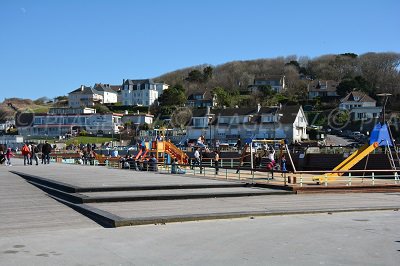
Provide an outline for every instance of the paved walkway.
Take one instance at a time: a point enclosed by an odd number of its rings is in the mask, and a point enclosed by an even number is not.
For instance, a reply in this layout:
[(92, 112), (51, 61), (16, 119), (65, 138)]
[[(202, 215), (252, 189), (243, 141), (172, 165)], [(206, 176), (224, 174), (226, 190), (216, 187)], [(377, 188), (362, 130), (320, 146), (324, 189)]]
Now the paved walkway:
[(45, 192), (28, 183), (23, 179), (18, 176), (8, 172), (12, 167), (7, 168), (1, 165), (0, 170), (0, 236), (4, 237), (8, 235), (23, 234), (30, 232), (36, 233), (81, 228), (94, 228), (99, 227), (96, 223), (66, 206), (47, 196)]

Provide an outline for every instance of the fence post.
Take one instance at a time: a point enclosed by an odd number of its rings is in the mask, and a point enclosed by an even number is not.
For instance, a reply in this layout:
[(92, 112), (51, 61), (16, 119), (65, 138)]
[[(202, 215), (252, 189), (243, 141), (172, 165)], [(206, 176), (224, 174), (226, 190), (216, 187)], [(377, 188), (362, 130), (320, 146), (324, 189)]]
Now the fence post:
[(397, 172), (395, 172), (395, 184), (397, 184), (399, 180), (399, 177)]
[(347, 185), (351, 186), (352, 184), (351, 185), (352, 181), (351, 179), (352, 177), (350, 172), (349, 174), (349, 182), (348, 180), (349, 184)]
[(327, 180), (327, 174), (325, 174), (324, 177), (324, 186), (327, 186), (328, 185)]
[(231, 158), (231, 168), (233, 168), (233, 158)]
[(373, 173), (372, 171), (372, 185), (376, 185), (375, 184), (374, 171)]
[(284, 185), (285, 187), (287, 184), (286, 175), (287, 174), (283, 173)]
[(300, 187), (304, 186), (303, 185), (303, 177), (301, 172), (300, 177)]
[(228, 169), (226, 167), (225, 171), (226, 169), (226, 181), (228, 178), (227, 171)]
[(254, 177), (255, 171), (252, 170), (251, 173), (252, 171), (252, 183), (254, 183)]

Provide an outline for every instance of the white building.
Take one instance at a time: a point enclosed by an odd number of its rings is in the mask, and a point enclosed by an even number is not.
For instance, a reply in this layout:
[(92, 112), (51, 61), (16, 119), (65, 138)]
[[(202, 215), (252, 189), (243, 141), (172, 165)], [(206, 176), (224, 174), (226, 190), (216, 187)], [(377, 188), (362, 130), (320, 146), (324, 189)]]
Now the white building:
[(50, 107), (48, 113), (51, 114), (57, 114), (61, 115), (70, 114), (91, 114), (96, 113), (96, 109), (92, 108), (84, 107), (75, 108), (69, 107)]
[(265, 107), (259, 106), (252, 108), (200, 109), (194, 110), (191, 122), (187, 128), (187, 138), (192, 139), (197, 139), (200, 135), (204, 135), (207, 140), (220, 140), (221, 142), (236, 143), (237, 139), (253, 138), (264, 139), (286, 139), (290, 142), (299, 142), (308, 138), (306, 131), (308, 123), (304, 112), (301, 106)]
[(68, 94), (68, 99), (69, 107), (75, 108), (84, 107), (92, 107), (96, 105), (94, 104), (102, 104), (103, 102), (103, 95), (97, 91), (90, 87), (85, 86), (81, 84), (81, 87), (73, 91)]
[(112, 86), (109, 84), (96, 83), (94, 86), (94, 90), (98, 92), (103, 98), (103, 104), (108, 104), (117, 103), (118, 101), (118, 93), (112, 88), (116, 86)]
[(136, 80), (132, 80), (128, 79), (123, 81), (123, 86), (121, 92), (121, 96), (122, 104), (128, 106), (136, 105), (139, 106), (149, 106), (153, 104), (163, 92), (166, 89), (168, 89), (168, 85), (164, 83), (155, 83), (150, 79)]
[(382, 111), (382, 107), (376, 107), (376, 101), (369, 96), (362, 92), (358, 91), (353, 91), (340, 100), (339, 109), (349, 111), (350, 114), (353, 121), (364, 120), (370, 119), (379, 118), (380, 114)]
[(122, 125), (122, 115), (109, 113), (110, 114), (88, 114), (66, 115), (38, 114), (33, 117), (32, 123), (25, 123), (17, 126), (19, 133), (24, 136), (43, 136), (54, 137), (63, 136), (74, 131), (85, 131), (91, 134), (112, 134), (119, 133), (119, 129)]

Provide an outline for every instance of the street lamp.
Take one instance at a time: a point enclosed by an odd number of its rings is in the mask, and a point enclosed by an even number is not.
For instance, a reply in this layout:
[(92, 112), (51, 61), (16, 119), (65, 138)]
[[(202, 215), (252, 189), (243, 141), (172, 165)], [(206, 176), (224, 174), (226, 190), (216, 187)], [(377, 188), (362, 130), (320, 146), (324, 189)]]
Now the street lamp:
[(388, 97), (392, 95), (393, 94), (387, 93), (379, 93), (381, 94), (377, 94), (377, 96), (382, 97), (384, 97), (383, 107), (382, 111), (383, 109), (382, 113), (383, 111), (382, 118), (382, 124), (386, 123), (385, 122), (385, 108), (387, 103)]

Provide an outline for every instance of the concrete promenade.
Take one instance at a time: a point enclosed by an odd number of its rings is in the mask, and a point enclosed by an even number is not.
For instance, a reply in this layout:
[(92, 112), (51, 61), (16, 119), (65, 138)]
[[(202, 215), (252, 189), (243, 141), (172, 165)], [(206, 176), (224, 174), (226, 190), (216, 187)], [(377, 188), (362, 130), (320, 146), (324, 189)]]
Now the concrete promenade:
[[(205, 265), (367, 265), (397, 265), (400, 260), (400, 209), (399, 193), (291, 194), (286, 191), (255, 187), (243, 186), (237, 182), (209, 180), (204, 178), (118, 170), (95, 167), (57, 164), (33, 166), (24, 166), (16, 159), (13, 167), (0, 166), (0, 265)], [(127, 226), (110, 229), (104, 228), (85, 216), (49, 196), (49, 194), (27, 182), (24, 178), (10, 171), (41, 177), (77, 190), (68, 192), (48, 186), (49, 191), (55, 190), (82, 199), (93, 198), (94, 202), (66, 204), (80, 206), (113, 217), (120, 225), (135, 224), (148, 224), (137, 226)], [(169, 195), (177, 199), (137, 199), (147, 195)], [(234, 194), (244, 193), (238, 196), (226, 195), (227, 191)], [(210, 197), (197, 197), (199, 193)], [(183, 223), (174, 221), (193, 221)], [(188, 198), (178, 198), (183, 195)]]

